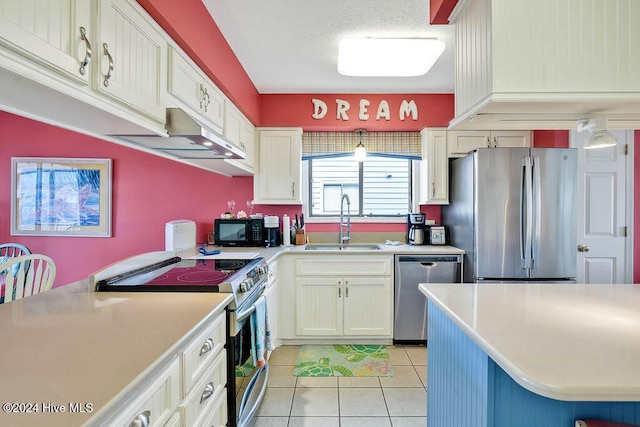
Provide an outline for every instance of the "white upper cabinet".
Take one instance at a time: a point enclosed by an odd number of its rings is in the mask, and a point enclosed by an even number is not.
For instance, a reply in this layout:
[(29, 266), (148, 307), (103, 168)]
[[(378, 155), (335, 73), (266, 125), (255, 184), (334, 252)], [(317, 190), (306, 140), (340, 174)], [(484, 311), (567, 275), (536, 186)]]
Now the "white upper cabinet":
[(422, 158), (420, 166), (420, 181), (419, 185), (420, 191), (419, 204), (448, 204), (448, 167), (447, 144), (447, 131), (444, 129), (424, 129), (421, 131), (422, 141)]
[(50, 69), (82, 84), (88, 85), (90, 76), (89, 65), (96, 48), (91, 40), (91, 2), (84, 0), (34, 0), (28, 1), (0, 0), (0, 44)]
[(244, 116), (230, 101), (226, 101), (224, 115), (224, 136), (238, 147), (245, 152), (245, 159), (239, 160), (224, 160), (230, 164), (238, 169), (232, 174), (237, 175), (253, 175), (255, 166), (255, 148), (256, 144), (255, 139), (255, 127)]
[(455, 70), (455, 118), (450, 125), (455, 129), (575, 129), (578, 117), (587, 117), (595, 112), (608, 118), (610, 128), (636, 128), (640, 122), (640, 49), (636, 46), (640, 36), (640, 27), (629, 18), (640, 16), (640, 2), (636, 0), (535, 0), (460, 0), (452, 14), (451, 23), (455, 25), (456, 39)]
[(173, 47), (169, 47), (169, 66), (168, 91), (190, 109), (219, 131), (223, 129), (224, 113), (224, 96), (202, 72), (185, 56)]
[(254, 179), (254, 203), (259, 204), (301, 204), (301, 158), (302, 130), (298, 128), (279, 128), (267, 129), (259, 129), (258, 168), (257, 175)]
[(66, 128), (95, 135), (128, 134), (164, 134), (167, 62), (167, 36), (161, 29), (134, 0), (32, 0), (26, 1), (0, 0), (0, 82), (0, 98), (5, 110)]
[(448, 157), (461, 157), (478, 148), (513, 147), (531, 147), (531, 131), (487, 131), (465, 130), (463, 131), (451, 131), (447, 132), (447, 143)]
[(167, 77), (167, 42), (155, 23), (137, 5), (133, 6), (130, 0), (98, 0), (98, 14), (99, 18), (94, 56), (96, 63), (94, 74), (94, 89), (160, 122), (165, 123), (166, 107), (164, 99)]

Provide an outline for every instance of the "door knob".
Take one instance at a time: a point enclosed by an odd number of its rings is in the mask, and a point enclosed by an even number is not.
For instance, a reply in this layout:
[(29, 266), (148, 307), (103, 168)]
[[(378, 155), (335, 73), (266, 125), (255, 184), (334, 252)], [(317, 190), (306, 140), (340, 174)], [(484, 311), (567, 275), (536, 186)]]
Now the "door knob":
[(589, 246), (588, 246), (584, 244), (579, 244), (577, 248), (579, 252), (589, 252), (590, 249)]

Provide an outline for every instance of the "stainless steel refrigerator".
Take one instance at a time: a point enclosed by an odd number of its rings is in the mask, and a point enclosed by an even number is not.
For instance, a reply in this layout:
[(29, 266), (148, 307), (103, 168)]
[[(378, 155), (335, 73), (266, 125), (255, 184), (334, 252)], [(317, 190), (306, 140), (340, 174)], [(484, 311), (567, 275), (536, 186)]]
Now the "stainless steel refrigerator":
[(576, 273), (576, 207), (577, 149), (535, 148), (481, 148), (450, 163), (450, 205), (442, 207), (442, 223), (448, 227), (451, 245), (464, 249), (463, 278), (465, 282), (512, 282), (541, 281), (552, 282), (575, 281)]

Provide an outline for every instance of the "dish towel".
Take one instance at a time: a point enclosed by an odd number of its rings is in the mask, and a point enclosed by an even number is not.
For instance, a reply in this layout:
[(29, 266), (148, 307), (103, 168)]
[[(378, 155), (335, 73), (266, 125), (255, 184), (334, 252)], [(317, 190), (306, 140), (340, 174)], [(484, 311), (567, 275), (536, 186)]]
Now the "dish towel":
[(266, 352), (273, 350), (273, 346), (267, 309), (266, 298), (261, 295), (254, 304), (255, 309), (250, 318), (252, 334), (252, 349), (254, 365), (257, 366), (264, 366), (266, 362), (265, 358)]

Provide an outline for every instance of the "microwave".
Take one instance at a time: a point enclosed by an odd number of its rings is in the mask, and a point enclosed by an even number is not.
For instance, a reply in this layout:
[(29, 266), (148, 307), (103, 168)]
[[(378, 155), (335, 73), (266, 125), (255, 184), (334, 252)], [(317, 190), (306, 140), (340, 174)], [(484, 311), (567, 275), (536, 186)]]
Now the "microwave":
[(263, 219), (214, 219), (214, 244), (220, 246), (234, 246), (259, 247), (265, 245), (265, 239), (263, 236)]

